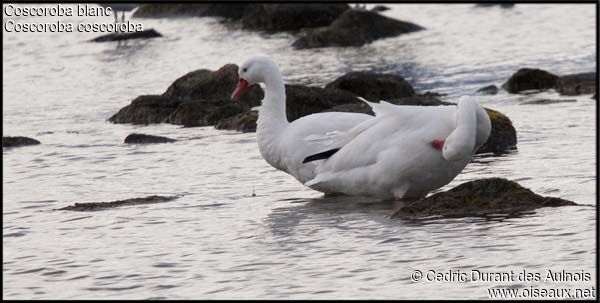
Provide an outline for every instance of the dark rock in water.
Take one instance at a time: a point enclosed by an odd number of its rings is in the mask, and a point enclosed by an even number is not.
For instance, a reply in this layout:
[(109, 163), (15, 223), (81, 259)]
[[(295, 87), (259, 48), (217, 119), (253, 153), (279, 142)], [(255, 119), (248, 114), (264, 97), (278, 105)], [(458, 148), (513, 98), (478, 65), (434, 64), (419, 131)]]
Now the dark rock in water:
[(570, 103), (577, 102), (577, 100), (575, 99), (564, 99), (560, 100), (546, 99), (539, 99), (537, 100), (529, 101), (521, 103), (521, 105), (542, 105), (560, 103)]
[(591, 94), (596, 92), (597, 88), (596, 82), (597, 76), (595, 72), (589, 72), (591, 73), (572, 74), (559, 77), (557, 84), (557, 90), (560, 94), (572, 96), (572, 95)]
[(233, 130), (243, 132), (256, 132), (256, 122), (258, 118), (258, 113), (255, 111), (251, 111), (242, 113), (222, 120), (215, 125), (215, 129)]
[[(207, 100), (215, 100), (217, 99), (230, 101), (230, 97), (236, 86), (238, 81), (238, 66), (234, 64), (228, 64), (215, 71), (202, 69), (191, 72), (179, 78), (172, 83), (163, 95), (166, 98), (178, 101)], [(260, 100), (265, 96), (258, 85), (254, 85), (249, 91), (240, 98), (239, 102), (245, 104), (252, 106), (256, 106), (260, 104)]]
[(421, 200), (408, 203), (393, 212), (391, 218), (406, 218), (441, 217), (458, 217), (481, 216), (492, 214), (512, 214), (544, 207), (552, 207), (578, 205), (574, 202), (558, 198), (540, 196), (512, 181), (500, 178), (489, 178), (464, 183), (448, 191), (435, 194)]
[[(166, 122), (190, 126), (199, 126), (208, 125), (203, 122), (215, 120), (210, 115), (223, 115), (228, 112), (234, 115), (241, 112), (234, 107), (243, 107), (247, 109), (259, 105), (264, 94), (259, 85), (255, 85), (238, 101), (230, 101), (230, 95), (234, 90), (238, 81), (237, 66), (229, 63), (216, 71), (202, 69), (191, 72), (179, 78), (161, 95), (146, 95), (137, 97), (131, 104), (123, 108), (108, 120), (114, 123), (123, 123), (146, 124)], [(237, 106), (232, 104), (233, 102), (238, 102)]]
[(423, 95), (419, 96), (414, 96), (410, 97), (398, 98), (387, 100), (388, 102), (399, 105), (413, 105), (428, 106), (451, 105), (455, 105), (454, 103), (446, 102), (439, 99), (433, 96), (429, 95)]
[[(414, 105), (427, 106), (450, 105), (456, 105), (453, 103), (445, 102), (438, 99), (434, 97), (428, 96), (410, 96), (412, 97), (396, 98), (397, 99), (384, 100), (387, 102), (398, 105)], [(371, 115), (375, 115), (372, 111), (370, 106), (363, 102), (353, 103), (339, 105), (323, 111), (324, 112), (350, 112), (363, 113)]]
[(207, 126), (216, 124), (223, 119), (248, 111), (249, 109), (248, 105), (240, 102), (233, 101), (226, 99), (217, 99), (213, 100), (195, 100), (181, 103), (177, 108), (164, 122), (188, 127)]
[(506, 90), (510, 93), (518, 93), (527, 90), (541, 90), (555, 88), (559, 77), (546, 71), (539, 69), (521, 68), (506, 81), (502, 86)]
[(311, 30), (292, 44), (295, 49), (302, 49), (335, 46), (361, 46), (378, 39), (397, 36), (403, 34), (421, 30), (423, 27), (407, 22), (392, 19), (371, 11), (350, 9), (346, 11), (329, 26), (322, 28)]
[(267, 4), (255, 4), (247, 8), (242, 19), (242, 24), (243, 28), (253, 30), (278, 31), (296, 31), (305, 28), (309, 28), (320, 27), (329, 25), (339, 16), (345, 11), (349, 9), (348, 4), (338, 3), (271, 3)]
[(129, 135), (125, 138), (124, 143), (131, 144), (155, 143), (166, 143), (175, 142), (176, 140), (165, 137), (159, 136), (150, 135), (134, 133)]
[(27, 137), (17, 136), (13, 137), (7, 136), (9, 137), (3, 137), (2, 142), (2, 144), (3, 148), (7, 148), (24, 146), (31, 145), (37, 145), (41, 143), (37, 140)]
[(418, 96), (427, 97), (440, 97), (445, 96), (448, 94), (436, 92), (431, 91), (427, 91), (424, 93), (417, 94)]
[(331, 89), (339, 89), (349, 91), (368, 100), (375, 101), (412, 96), (416, 95), (412, 87), (405, 79), (398, 75), (367, 72), (350, 72), (338, 78), (324, 87)]
[(349, 103), (356, 103), (361, 102), (355, 95), (349, 92), (341, 90), (313, 87), (298, 85), (286, 85), (286, 110), (288, 119), (290, 122), (307, 115), (323, 111), (337, 105)]
[(84, 211), (96, 211), (110, 209), (123, 206), (138, 205), (160, 203), (164, 202), (168, 202), (178, 198), (177, 196), (151, 196), (140, 198), (136, 198), (107, 202), (76, 203), (73, 205), (61, 208), (56, 210)]
[(478, 93), (490, 95), (494, 95), (497, 94), (499, 89), (498, 88), (496, 85), (488, 85), (477, 90), (476, 92)]
[(160, 123), (164, 121), (171, 113), (175, 111), (177, 107), (181, 102), (164, 97), (160, 95), (143, 95), (136, 98), (128, 105), (121, 109), (109, 119), (110, 122), (115, 123), (122, 123), (145, 124)]
[(241, 19), (246, 9), (254, 4), (246, 3), (147, 3), (139, 6), (137, 10), (133, 13), (132, 17), (137, 18), (160, 18), (183, 17), (221, 17), (233, 19)]
[(491, 109), (485, 108), (490, 118), (491, 124), (491, 131), (487, 141), (479, 149), (475, 154), (490, 153), (499, 154), (507, 151), (516, 149), (517, 141), (516, 131), (511, 121), (508, 117), (501, 113)]
[(499, 6), (503, 8), (512, 8), (514, 5), (514, 3), (477, 3), (476, 6), (481, 7), (486, 7)]
[(151, 38), (162, 37), (162, 35), (153, 29), (148, 29), (140, 32), (134, 31), (136, 32), (131, 32), (113, 33), (100, 36), (89, 41), (91, 42), (103, 42), (120, 41), (134, 39), (146, 39)]
[(386, 6), (382, 5), (377, 5), (372, 8), (371, 7), (371, 11), (376, 12), (381, 12), (385, 11), (390, 10), (390, 8)]

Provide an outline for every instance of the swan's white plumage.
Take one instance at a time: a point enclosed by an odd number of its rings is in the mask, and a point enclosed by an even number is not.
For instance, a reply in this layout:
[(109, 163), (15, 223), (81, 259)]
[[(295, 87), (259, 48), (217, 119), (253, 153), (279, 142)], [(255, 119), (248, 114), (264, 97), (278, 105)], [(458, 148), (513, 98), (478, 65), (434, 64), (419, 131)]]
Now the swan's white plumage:
[[(341, 146), (334, 146), (341, 149), (327, 160), (321, 162), (314, 179), (304, 184), (310, 187), (315, 186), (328, 188), (348, 194), (378, 196), (384, 198), (415, 198), (424, 196), (430, 191), (448, 183), (465, 167), (475, 152), (485, 141), (489, 133), (489, 117), (475, 101), (461, 97), (458, 108), (454, 106), (399, 106), (384, 102), (377, 104), (369, 102), (376, 113), (376, 117), (363, 122), (344, 134), (345, 138), (337, 138), (337, 142), (346, 143)], [(451, 134), (460, 140), (456, 145), (460, 152), (449, 161), (440, 151), (432, 147), (431, 141), (447, 139)], [(478, 124), (482, 124), (479, 142), (476, 134)], [(463, 123), (459, 124), (459, 112), (462, 108), (461, 119)], [(444, 145), (451, 147), (452, 141)]]
[[(312, 114), (288, 123), (285, 111), (285, 88), (277, 65), (267, 57), (259, 56), (250, 59), (240, 66), (239, 75), (251, 84), (265, 82), (265, 97), (259, 110), (259, 118), (257, 122), (257, 139), (261, 155), (271, 165), (290, 174), (307, 186), (326, 193), (341, 193), (353, 195), (366, 195), (384, 198), (405, 198), (422, 197), (430, 191), (449, 183), (467, 164), (476, 150), (486, 141), (490, 131), (489, 117), (483, 108), (473, 100), (462, 98), (458, 106), (397, 106), (384, 101), (375, 103), (364, 100), (375, 113), (374, 117), (366, 114), (333, 112)], [(340, 149), (328, 159), (302, 163), (306, 157), (335, 148)], [(443, 141), (448, 138), (451, 142), (441, 151), (430, 144), (435, 140)]]

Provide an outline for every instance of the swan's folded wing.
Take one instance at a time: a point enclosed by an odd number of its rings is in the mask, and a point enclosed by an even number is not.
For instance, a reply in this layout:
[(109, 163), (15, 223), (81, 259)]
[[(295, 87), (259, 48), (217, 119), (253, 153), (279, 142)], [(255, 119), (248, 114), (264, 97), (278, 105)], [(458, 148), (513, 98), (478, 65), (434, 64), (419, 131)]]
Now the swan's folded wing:
[(379, 123), (382, 118), (380, 117), (375, 117), (358, 124), (347, 132), (330, 132), (323, 135), (310, 135), (303, 139), (308, 142), (312, 142), (319, 141), (323, 144), (332, 148), (313, 155), (310, 155), (304, 159), (303, 163), (328, 158), (359, 135), (368, 129)]

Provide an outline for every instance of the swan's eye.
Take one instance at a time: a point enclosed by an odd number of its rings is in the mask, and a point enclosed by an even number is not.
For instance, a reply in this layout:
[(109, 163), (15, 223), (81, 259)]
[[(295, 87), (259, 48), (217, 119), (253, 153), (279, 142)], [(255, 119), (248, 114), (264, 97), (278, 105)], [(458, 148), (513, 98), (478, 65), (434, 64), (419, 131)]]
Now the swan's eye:
[(243, 68), (243, 70), (242, 70), (244, 73), (247, 72), (247, 68)]

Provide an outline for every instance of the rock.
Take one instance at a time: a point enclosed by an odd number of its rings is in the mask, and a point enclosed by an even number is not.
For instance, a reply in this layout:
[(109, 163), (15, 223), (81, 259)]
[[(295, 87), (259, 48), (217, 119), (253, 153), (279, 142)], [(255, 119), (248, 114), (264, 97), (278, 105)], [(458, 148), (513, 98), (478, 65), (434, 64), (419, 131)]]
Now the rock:
[(330, 26), (312, 30), (294, 42), (292, 46), (297, 49), (303, 49), (334, 46), (361, 46), (378, 39), (397, 36), (403, 34), (420, 30), (424, 28), (415, 24), (392, 19), (371, 11), (350, 9), (346, 11), (333, 22)]
[(476, 6), (481, 7), (486, 7), (499, 6), (503, 8), (512, 8), (514, 5), (514, 3), (477, 3)]
[(355, 95), (349, 92), (341, 90), (323, 88), (298, 85), (286, 85), (286, 110), (288, 119), (290, 122), (307, 115), (314, 113), (320, 112), (335, 106), (348, 103), (356, 103), (361, 102)]
[(160, 95), (143, 95), (136, 98), (128, 105), (121, 109), (109, 119), (110, 122), (115, 123), (151, 124), (163, 122), (171, 113), (175, 111), (177, 107), (181, 102), (164, 97)]
[(490, 118), (491, 124), (491, 131), (487, 141), (479, 148), (476, 154), (487, 153), (501, 154), (507, 151), (516, 149), (517, 141), (516, 131), (511, 121), (508, 117), (501, 113), (491, 109), (485, 108)]
[(476, 92), (479, 93), (489, 95), (494, 95), (498, 93), (498, 87), (495, 85), (488, 85), (477, 90)]
[(120, 41), (134, 39), (146, 39), (151, 38), (162, 37), (162, 35), (153, 29), (148, 29), (140, 32), (136, 31), (132, 32), (112, 33), (100, 36), (89, 41), (92, 42), (103, 42)]
[(2, 142), (3, 149), (4, 148), (18, 147), (22, 146), (35, 145), (41, 144), (39, 141), (28, 137), (17, 136), (13, 137), (7, 136), (9, 137), (3, 137)]
[(567, 95), (572, 96), (572, 95), (591, 94), (596, 92), (597, 88), (596, 84), (597, 76), (595, 72), (586, 73), (574, 74), (566, 75), (559, 77), (556, 87), (558, 92), (563, 95)]
[(248, 7), (242, 19), (242, 24), (243, 28), (253, 30), (276, 31), (297, 31), (303, 28), (309, 28), (320, 27), (329, 25), (339, 16), (345, 11), (349, 9), (348, 4), (338, 3), (287, 3), (283, 4), (275, 3), (257, 4)]
[(135, 144), (156, 143), (166, 143), (175, 142), (176, 140), (165, 137), (159, 136), (150, 135), (134, 133), (129, 135), (125, 138), (124, 143), (131, 144)]
[(455, 105), (455, 103), (445, 102), (433, 96), (429, 95), (423, 95), (419, 96), (415, 96), (385, 100), (391, 103), (399, 105), (413, 105), (428, 106), (451, 105)]
[[(204, 121), (212, 121), (216, 118), (210, 116), (218, 115), (222, 116), (226, 113), (236, 114), (240, 112), (236, 107), (242, 107), (246, 110), (258, 105), (264, 96), (262, 89), (256, 84), (239, 101), (231, 101), (230, 95), (234, 90), (238, 81), (237, 66), (232, 64), (228, 64), (215, 71), (203, 69), (191, 72), (179, 78), (161, 95), (148, 95), (140, 96), (133, 100), (131, 104), (123, 108), (108, 120), (114, 123), (123, 123), (146, 124), (166, 122), (190, 126), (202, 126), (207, 125)], [(233, 102), (238, 102), (237, 106), (232, 104)]]
[(560, 103), (568, 103), (577, 102), (577, 100), (575, 99), (564, 99), (560, 100), (546, 99), (539, 99), (537, 100), (529, 101), (521, 103), (521, 105), (542, 105)]
[(382, 5), (377, 5), (372, 8), (371, 7), (371, 11), (376, 12), (381, 12), (385, 11), (390, 10), (390, 8), (386, 6)]
[(256, 132), (256, 122), (258, 118), (258, 113), (255, 111), (251, 111), (242, 113), (222, 120), (215, 125), (215, 129), (233, 130), (243, 132)]
[(539, 69), (521, 68), (506, 81), (502, 86), (506, 90), (510, 93), (518, 93), (527, 90), (542, 90), (555, 88), (559, 77), (546, 71)]
[(349, 91), (368, 100), (372, 101), (389, 100), (387, 99), (407, 97), (416, 95), (412, 87), (405, 79), (398, 75), (367, 72), (350, 72), (338, 78), (324, 87), (331, 89), (339, 89)]
[(80, 203), (76, 203), (73, 205), (61, 208), (56, 210), (84, 211), (93, 211), (104, 210), (123, 206), (138, 205), (151, 204), (156, 203), (169, 202), (179, 197), (175, 196), (158, 196), (155, 195), (147, 197), (127, 199), (109, 202), (100, 202)]
[[(172, 83), (163, 95), (166, 98), (181, 102), (185, 101), (200, 100), (213, 100), (218, 99), (230, 101), (230, 97), (236, 86), (238, 81), (238, 66), (234, 64), (228, 64), (215, 71), (202, 69), (191, 72), (179, 78)], [(260, 104), (260, 100), (265, 96), (258, 85), (254, 85), (251, 90), (242, 96), (238, 102), (252, 106), (256, 106)]]
[[(409, 97), (399, 98), (386, 100), (387, 102), (399, 105), (416, 105), (427, 106), (450, 105), (454, 105), (454, 103), (445, 102), (431, 96), (413, 96)], [(370, 115), (374, 115), (371, 109), (367, 104), (363, 102), (353, 103), (339, 105), (323, 111), (324, 112), (352, 112), (369, 114)]]
[(248, 105), (238, 102), (226, 99), (218, 99), (214, 100), (196, 100), (182, 103), (177, 108), (164, 122), (178, 125), (182, 125), (186, 127), (207, 126), (214, 125), (223, 119), (234, 116), (249, 110)]
[(147, 3), (139, 6), (137, 10), (133, 13), (132, 17), (137, 18), (160, 18), (183, 17), (221, 17), (233, 19), (241, 19), (246, 9), (253, 4), (241, 3), (181, 3), (177, 4), (165, 3)]
[(528, 211), (543, 207), (552, 207), (578, 205), (574, 202), (558, 198), (540, 196), (512, 181), (501, 178), (489, 178), (464, 183), (450, 190), (432, 195), (421, 200), (408, 203), (393, 212), (391, 218), (406, 218), (441, 217), (458, 217), (481, 216), (492, 214), (510, 214)]

